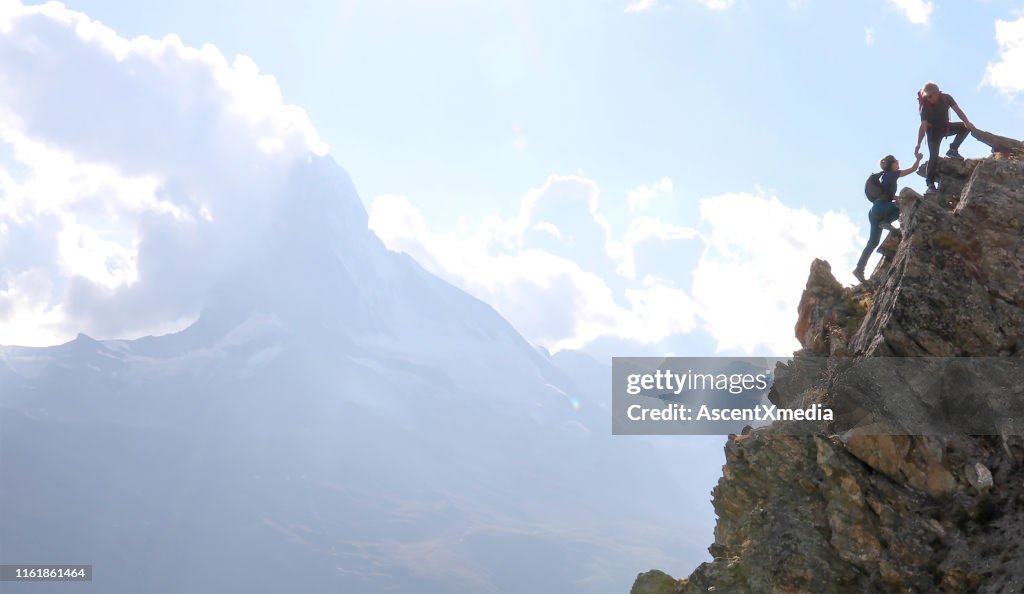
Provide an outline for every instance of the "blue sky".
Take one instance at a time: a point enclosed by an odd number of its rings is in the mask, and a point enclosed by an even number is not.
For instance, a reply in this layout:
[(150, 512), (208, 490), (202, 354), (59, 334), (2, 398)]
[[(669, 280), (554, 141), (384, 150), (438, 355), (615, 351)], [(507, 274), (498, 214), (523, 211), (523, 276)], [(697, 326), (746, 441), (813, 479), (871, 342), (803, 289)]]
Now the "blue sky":
[[(794, 309), (811, 257), (828, 257), (844, 283), (867, 232), (862, 180), (889, 151), (909, 163), (917, 126), (915, 90), (931, 78), (956, 97), (978, 127), (1024, 138), (1020, 57), (1024, 3), (1007, 1), (875, 0), (865, 2), (678, 0), (426, 2), (344, 0), (337, 2), (138, 2), (70, 1), (67, 6), (107, 25), (121, 37), (178, 35), (186, 47), (212, 44), (229, 60), (242, 53), (277, 81), (284, 102), (302, 108), (333, 157), (350, 173), (371, 215), (371, 224), (391, 248), (406, 250), (431, 270), (494, 305), (532, 340), (552, 348), (584, 348), (595, 353), (774, 352), (793, 346)], [(75, 319), (64, 319), (57, 334), (36, 332), (23, 315), (18, 337), (37, 343), (74, 333)], [(980, 157), (985, 147), (968, 140), (962, 153)], [(998, 21), (1008, 24), (1002, 48), (995, 35)], [(19, 270), (6, 264), (8, 293)], [(181, 320), (159, 319), (151, 327), (167, 327)], [(985, 74), (992, 64), (1003, 64), (991, 80)], [(6, 158), (10, 170), (25, 166)]]
[[(401, 193), (429, 205), (438, 224), (451, 223), (451, 212), (481, 216), (497, 209), (511, 211), (525, 189), (553, 173), (584, 172), (600, 181), (604, 192), (623, 194), (640, 183), (669, 176), (693, 196), (763, 186), (776, 190), (789, 204), (824, 208), (846, 204), (859, 210), (858, 179), (887, 151), (908, 158), (916, 130), (914, 91), (931, 78), (957, 97), (977, 124), (1024, 136), (1022, 109), (982, 83), (986, 65), (1000, 56), (993, 29), (996, 19), (1010, 20), (1024, 8), (1019, 1), (938, 2), (926, 25), (914, 24), (890, 2), (739, 2), (725, 10), (710, 10), (694, 0), (663, 0), (648, 11), (627, 14), (628, 1), (339, 1), (287, 6), (277, 2), (67, 2), (126, 36), (178, 34), (187, 45), (215, 44), (227, 56), (243, 52), (279, 81), (286, 101), (304, 107), (335, 158), (354, 176), (365, 200), (381, 193)], [(514, 150), (517, 124), (527, 139), (527, 150)], [(865, 43), (865, 28), (872, 28), (873, 46)]]

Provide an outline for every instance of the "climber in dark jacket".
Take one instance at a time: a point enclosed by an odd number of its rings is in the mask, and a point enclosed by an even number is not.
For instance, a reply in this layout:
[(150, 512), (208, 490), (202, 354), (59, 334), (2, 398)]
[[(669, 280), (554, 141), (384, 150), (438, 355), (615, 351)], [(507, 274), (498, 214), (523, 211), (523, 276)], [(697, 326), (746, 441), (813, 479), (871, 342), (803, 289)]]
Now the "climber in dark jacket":
[(869, 212), (869, 222), (870, 228), (868, 241), (853, 272), (858, 281), (865, 282), (864, 272), (866, 264), (872, 252), (879, 244), (882, 230), (897, 231), (891, 224), (898, 219), (899, 209), (894, 202), (897, 190), (897, 180), (916, 171), (919, 165), (923, 155), (917, 151), (915, 163), (909, 168), (900, 171), (899, 162), (893, 155), (888, 155), (879, 161), (882, 172), (880, 181), (885, 193), (885, 197), (876, 199)]
[[(929, 154), (926, 175), (927, 188), (926, 194), (936, 192), (935, 184), (941, 143), (945, 137), (956, 135), (945, 156), (955, 159), (964, 159), (957, 150), (969, 133), (974, 127), (952, 96), (941, 92), (937, 84), (929, 80), (918, 93), (919, 110), (921, 118), (915, 154), (919, 153), (922, 141), (926, 135)], [(950, 122), (949, 114), (950, 108), (961, 118), (962, 122)]]

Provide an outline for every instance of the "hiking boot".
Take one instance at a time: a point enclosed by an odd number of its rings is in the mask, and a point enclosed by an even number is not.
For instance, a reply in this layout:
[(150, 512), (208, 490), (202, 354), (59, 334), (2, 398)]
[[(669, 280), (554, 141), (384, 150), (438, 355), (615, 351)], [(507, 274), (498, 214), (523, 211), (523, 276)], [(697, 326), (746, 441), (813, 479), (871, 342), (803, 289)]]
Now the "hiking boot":
[(927, 187), (925, 191), (925, 195), (936, 193), (938, 191), (934, 183), (932, 183), (927, 185)]
[(946, 157), (957, 160), (965, 160), (963, 156), (959, 154), (957, 148), (950, 148), (946, 153)]
[(853, 274), (858, 281), (862, 283), (867, 283), (866, 279), (864, 276), (864, 271), (858, 268), (853, 270)]

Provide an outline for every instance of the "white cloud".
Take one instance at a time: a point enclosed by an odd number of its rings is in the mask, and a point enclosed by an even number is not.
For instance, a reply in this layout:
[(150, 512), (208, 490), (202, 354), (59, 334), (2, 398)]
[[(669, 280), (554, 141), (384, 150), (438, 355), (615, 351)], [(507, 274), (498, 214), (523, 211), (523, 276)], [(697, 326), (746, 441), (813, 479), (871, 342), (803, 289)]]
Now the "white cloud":
[(73, 337), (79, 331), (102, 337), (135, 336), (193, 317), (207, 288), (259, 241), (293, 162), (307, 155), (327, 151), (303, 110), (284, 104), (277, 83), (243, 55), (230, 61), (213, 46), (187, 47), (177, 37), (125, 39), (96, 21), (56, 3), (28, 7), (8, 0), (0, 4), (0, 146), (4, 155), (0, 184), (0, 344), (49, 344)]
[(874, 31), (873, 27), (864, 27), (864, 40), (866, 45), (870, 46), (874, 45), (875, 41), (874, 35)]
[(997, 88), (1005, 94), (1013, 94), (1024, 92), (1024, 16), (1012, 21), (997, 21), (995, 26), (996, 30), (996, 39), (1000, 47), (1001, 55), (999, 61), (988, 65), (985, 77), (985, 83)]
[(630, 212), (647, 210), (651, 201), (660, 194), (671, 193), (673, 188), (672, 181), (669, 177), (663, 177), (658, 183), (650, 185), (643, 184), (628, 192), (627, 195), (627, 202)]
[(724, 10), (730, 8), (735, 5), (735, 0), (698, 0), (699, 3), (703, 5), (712, 10)]
[(137, 257), (137, 246), (124, 246), (115, 241), (103, 238), (94, 228), (79, 223), (73, 219), (65, 222), (57, 237), (58, 249), (60, 256), (58, 263), (66, 276), (81, 276), (107, 289), (115, 289), (119, 287), (132, 284), (138, 280)]
[[(526, 192), (519, 213), (512, 218), (488, 217), (472, 228), (463, 218), (456, 233), (430, 230), (421, 212), (402, 196), (378, 196), (370, 206), (370, 225), (391, 249), (407, 252), (433, 272), (491, 304), (531, 340), (552, 350), (583, 347), (602, 338), (622, 339), (643, 345), (702, 330), (712, 335), (721, 350), (785, 354), (797, 347), (793, 334), (797, 306), (811, 261), (817, 256), (829, 259), (841, 281), (853, 281), (848, 271), (862, 247), (857, 228), (845, 214), (831, 212), (821, 215), (785, 206), (778, 199), (749, 194), (727, 194), (700, 200), (701, 230), (642, 215), (631, 220), (623, 234), (615, 236), (601, 213), (596, 183), (580, 176), (551, 176), (543, 186)], [(651, 261), (643, 246), (664, 247), (667, 258)], [(689, 251), (695, 264), (687, 268), (672, 265)], [(637, 260), (647, 257), (642, 275)], [(692, 276), (692, 288), (683, 281)]]
[(430, 270), (491, 304), (530, 339), (552, 350), (581, 347), (601, 337), (612, 336), (649, 344), (675, 334), (691, 332), (697, 324), (692, 305), (686, 292), (663, 281), (651, 278), (632, 283), (616, 294), (611, 285), (617, 284), (616, 261), (608, 248), (612, 243), (608, 224), (600, 210), (597, 185), (579, 176), (550, 176), (542, 187), (529, 190), (523, 197), (519, 211), (513, 218), (487, 217), (474, 228), (450, 234), (429, 230), (420, 211), (401, 196), (377, 196), (370, 206), (370, 225), (390, 249), (409, 253)]
[(910, 23), (924, 25), (929, 23), (931, 15), (935, 7), (934, 3), (928, 0), (889, 0), (892, 5), (902, 12)]
[[(647, 11), (661, 5), (659, 0), (634, 0), (626, 6), (625, 12), (630, 13), (635, 13)], [(698, 3), (711, 10), (725, 10), (730, 8), (735, 5), (736, 0), (694, 0)]]
[(15, 273), (4, 271), (0, 277), (0, 326), (3, 330), (4, 343), (10, 342), (7, 337), (35, 336), (42, 334), (49, 337), (58, 332), (62, 321), (62, 314), (58, 309), (47, 307), (53, 292), (51, 276), (46, 269), (31, 268)]
[(657, 0), (634, 0), (628, 4), (625, 10), (628, 13), (633, 13), (642, 12), (651, 9), (657, 5)]
[(607, 252), (619, 263), (616, 269), (617, 273), (627, 278), (635, 278), (637, 274), (636, 267), (636, 256), (637, 248), (645, 243), (663, 243), (678, 240), (685, 240), (702, 239), (700, 233), (694, 229), (665, 223), (655, 218), (647, 216), (642, 216), (632, 220), (627, 229), (621, 242), (614, 241), (609, 242)]
[(740, 193), (722, 195), (701, 200), (701, 218), (709, 225), (708, 246), (694, 273), (693, 294), (699, 313), (720, 349), (736, 349), (747, 352), (767, 349), (763, 354), (787, 355), (796, 345), (793, 332), (798, 304), (813, 258), (822, 258), (831, 262), (834, 273), (842, 283), (852, 282), (851, 268), (862, 247), (857, 227), (844, 213), (828, 212), (822, 215), (788, 207), (775, 198)]

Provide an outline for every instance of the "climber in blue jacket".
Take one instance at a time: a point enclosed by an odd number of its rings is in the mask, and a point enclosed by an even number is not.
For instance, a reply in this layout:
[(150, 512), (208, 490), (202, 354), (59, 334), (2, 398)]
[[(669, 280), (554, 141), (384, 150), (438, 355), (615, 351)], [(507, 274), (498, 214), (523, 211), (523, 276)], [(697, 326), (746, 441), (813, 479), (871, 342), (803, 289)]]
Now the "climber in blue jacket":
[(868, 241), (853, 272), (858, 281), (865, 282), (864, 270), (871, 253), (879, 244), (882, 230), (897, 231), (891, 224), (899, 218), (899, 209), (895, 202), (897, 190), (897, 180), (916, 171), (923, 156), (920, 152), (916, 152), (916, 161), (911, 167), (901, 170), (897, 159), (892, 155), (888, 155), (880, 160), (881, 173), (879, 181), (882, 188), (882, 196), (875, 200), (869, 212), (869, 222), (870, 228)]

